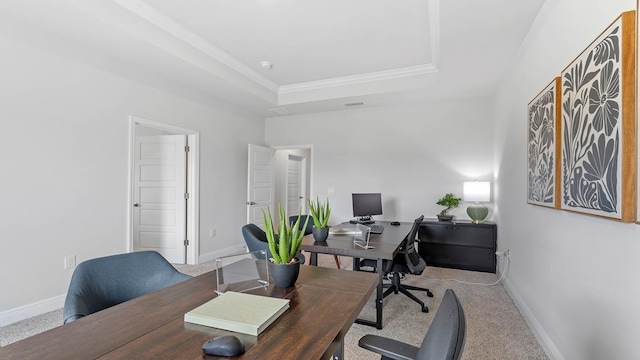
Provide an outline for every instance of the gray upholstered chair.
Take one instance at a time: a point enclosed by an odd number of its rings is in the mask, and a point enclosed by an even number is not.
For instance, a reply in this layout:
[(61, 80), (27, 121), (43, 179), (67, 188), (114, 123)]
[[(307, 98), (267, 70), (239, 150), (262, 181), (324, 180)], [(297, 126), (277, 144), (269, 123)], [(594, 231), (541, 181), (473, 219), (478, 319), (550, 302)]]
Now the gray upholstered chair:
[[(242, 226), (242, 234), (248, 249), (251, 252), (262, 250), (265, 250), (267, 253), (267, 258), (271, 257), (271, 253), (269, 249), (266, 233), (262, 229), (256, 225), (252, 223)], [(299, 253), (294, 257), (299, 259), (301, 264), (305, 264), (305, 258), (303, 254)]]
[(79, 264), (73, 273), (64, 305), (63, 316), (65, 324), (99, 311), (191, 278), (191, 276), (179, 272), (164, 258), (159, 253), (152, 251), (144, 251), (115, 255), (88, 260)]
[(460, 360), (464, 348), (466, 333), (466, 320), (463, 308), (453, 290), (447, 289), (440, 305), (419, 348), (399, 341), (375, 335), (366, 335), (359, 340), (359, 346), (382, 355), (382, 359), (400, 359), (407, 360), (411, 359), (424, 360)]

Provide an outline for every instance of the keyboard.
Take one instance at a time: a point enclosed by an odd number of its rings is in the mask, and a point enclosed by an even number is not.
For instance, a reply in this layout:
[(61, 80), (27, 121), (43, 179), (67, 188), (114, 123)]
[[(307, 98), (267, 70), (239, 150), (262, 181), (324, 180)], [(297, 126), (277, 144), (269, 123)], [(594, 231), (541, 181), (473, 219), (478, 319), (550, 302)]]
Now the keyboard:
[(384, 230), (384, 226), (382, 225), (375, 224), (370, 226), (370, 233), (375, 234), (382, 234)]

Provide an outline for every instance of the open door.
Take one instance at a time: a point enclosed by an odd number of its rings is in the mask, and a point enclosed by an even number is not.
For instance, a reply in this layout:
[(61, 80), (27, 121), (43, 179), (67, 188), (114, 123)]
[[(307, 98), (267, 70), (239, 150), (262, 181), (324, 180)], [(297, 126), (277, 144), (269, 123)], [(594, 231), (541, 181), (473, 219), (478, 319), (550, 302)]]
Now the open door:
[(306, 159), (295, 155), (288, 154), (287, 158), (286, 181), (285, 187), (286, 191), (287, 207), (286, 211), (288, 216), (296, 216), (299, 214), (307, 214), (306, 203), (307, 203), (307, 199), (305, 191), (306, 187), (305, 186), (306, 181), (305, 176), (306, 170)]
[(267, 210), (271, 210), (272, 215), (274, 215), (274, 171), (275, 169), (274, 162), (275, 149), (252, 144), (248, 144), (248, 166), (247, 205), (247, 223), (253, 223), (264, 229), (263, 217), (261, 209)]

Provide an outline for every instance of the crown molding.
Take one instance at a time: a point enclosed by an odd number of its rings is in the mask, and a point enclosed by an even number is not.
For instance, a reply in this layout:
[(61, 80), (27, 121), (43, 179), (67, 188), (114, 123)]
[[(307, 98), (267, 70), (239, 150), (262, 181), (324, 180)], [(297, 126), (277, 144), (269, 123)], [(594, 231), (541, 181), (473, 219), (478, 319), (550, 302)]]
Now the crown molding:
[[(418, 77), (439, 71), (439, 0), (429, 0), (429, 13), (431, 57), (431, 63), (408, 67), (355, 75), (280, 86), (237, 60), (227, 53), (178, 23), (163, 13), (141, 0), (111, 0), (111, 3), (132, 14), (137, 18), (141, 26), (127, 26), (129, 31), (138, 31), (141, 38), (150, 37), (149, 33), (144, 30), (145, 26), (151, 25), (160, 31), (154, 33), (152, 42), (158, 44), (164, 44), (163, 48), (174, 56), (185, 59), (190, 59), (192, 64), (200, 64), (203, 69), (211, 72), (218, 68), (215, 63), (221, 64), (266, 90), (272, 92), (274, 96), (299, 92), (309, 92), (314, 90), (371, 84), (388, 80), (412, 77)], [(92, 6), (95, 14), (98, 7), (104, 9), (104, 3), (97, 5), (96, 0), (68, 0), (72, 2), (81, 2), (84, 8)], [(186, 54), (173, 45), (177, 41), (187, 45), (198, 52)], [(211, 66), (203, 65), (201, 56), (212, 60)], [(111, 16), (112, 23), (118, 23)], [(106, 12), (100, 11), (103, 16)]]
[(177, 39), (187, 44), (219, 62), (225, 65), (260, 85), (274, 92), (278, 92), (278, 85), (270, 80), (241, 63), (224, 51), (213, 45), (204, 39), (181, 25), (163, 13), (150, 6), (144, 2), (139, 0), (111, 0), (115, 3), (144, 20), (162, 30), (168, 35)]
[(286, 94), (303, 91), (307, 91), (321, 89), (367, 83), (392, 79), (415, 76), (438, 72), (439, 68), (432, 64), (421, 65), (377, 72), (321, 80), (295, 84), (280, 86), (278, 94)]

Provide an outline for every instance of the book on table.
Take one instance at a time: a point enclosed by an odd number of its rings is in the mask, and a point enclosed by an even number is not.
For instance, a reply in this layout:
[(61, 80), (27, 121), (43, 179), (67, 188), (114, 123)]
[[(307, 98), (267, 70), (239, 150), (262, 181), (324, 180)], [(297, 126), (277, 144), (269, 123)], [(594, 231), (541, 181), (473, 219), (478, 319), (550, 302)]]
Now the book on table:
[(184, 321), (230, 331), (253, 335), (258, 335), (279, 317), (283, 313), (289, 308), (289, 300), (237, 292), (228, 291), (190, 311), (184, 315)]

